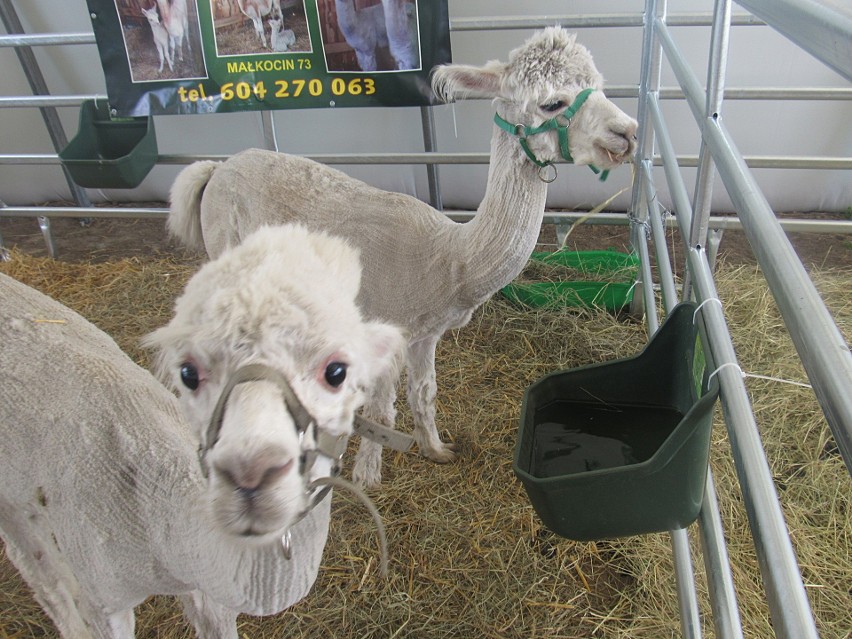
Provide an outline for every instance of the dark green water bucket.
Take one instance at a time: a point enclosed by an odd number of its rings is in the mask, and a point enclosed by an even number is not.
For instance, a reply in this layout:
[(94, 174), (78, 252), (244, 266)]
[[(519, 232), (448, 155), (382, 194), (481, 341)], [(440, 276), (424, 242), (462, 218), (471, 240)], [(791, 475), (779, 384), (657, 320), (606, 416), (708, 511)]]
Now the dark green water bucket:
[(125, 118), (111, 119), (108, 102), (88, 100), (81, 103), (78, 133), (58, 155), (76, 184), (89, 188), (134, 188), (139, 185), (157, 161), (158, 151), (153, 118)]
[(694, 319), (695, 303), (682, 303), (673, 310), (641, 353), (634, 357), (552, 373), (532, 384), (524, 395), (513, 467), (541, 521), (553, 532), (570, 539), (585, 541), (671, 530), (686, 527), (696, 519), (701, 508), (708, 461), (713, 409), (719, 390), (715, 379), (707, 390), (704, 356)]

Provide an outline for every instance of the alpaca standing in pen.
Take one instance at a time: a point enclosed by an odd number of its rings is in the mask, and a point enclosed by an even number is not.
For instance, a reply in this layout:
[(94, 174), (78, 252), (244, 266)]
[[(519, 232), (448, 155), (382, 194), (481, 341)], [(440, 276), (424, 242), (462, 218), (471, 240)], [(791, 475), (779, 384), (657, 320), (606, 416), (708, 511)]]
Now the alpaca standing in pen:
[[(525, 44), (510, 53), (508, 62), (491, 61), (480, 67), (452, 63), (435, 69), (432, 82), (437, 94), (447, 100), (466, 97), (493, 98), (499, 119), (493, 128), (487, 190), (475, 217), (469, 223), (458, 224), (414, 197), (379, 190), (334, 169), (297, 156), (252, 149), (240, 153), (222, 163), (206, 161), (192, 164), (179, 173), (171, 191), (170, 232), (191, 247), (203, 248), (213, 258), (261, 225), (296, 221), (345, 238), (361, 250), (364, 278), (358, 302), (367, 317), (388, 321), (407, 329), (407, 399), (413, 413), (414, 435), (422, 454), (440, 463), (454, 459), (453, 445), (441, 442), (435, 422), (435, 348), (444, 331), (465, 325), (476, 308), (520, 273), (538, 240), (547, 191), (544, 172), (569, 151), (574, 162), (608, 169), (622, 164), (634, 151), (637, 123), (602, 94), (603, 80), (586, 48), (560, 27), (552, 27), (536, 33)], [(365, 415), (391, 427), (395, 420), (396, 378), (384, 377), (365, 409)], [(381, 446), (362, 440), (353, 471), (354, 480), (368, 486), (381, 482)], [(570, 136), (563, 118), (570, 117)]]
[(65, 639), (133, 639), (135, 607), (154, 594), (176, 594), (201, 639), (237, 639), (237, 614), (275, 615), (305, 597), (316, 580), (330, 525), (330, 496), (315, 485), (328, 479), (351, 431), (354, 415), (373, 379), (393, 368), (404, 341), (397, 328), (363, 319), (355, 303), (360, 274), (357, 252), (341, 240), (288, 225), (262, 232), (206, 265), (191, 279), (177, 305), (174, 319), (146, 339), (158, 352), (158, 369), (182, 391), (180, 401), (150, 374), (132, 362), (107, 335), (68, 308), (0, 273), (0, 371), (0, 534), (11, 559)]

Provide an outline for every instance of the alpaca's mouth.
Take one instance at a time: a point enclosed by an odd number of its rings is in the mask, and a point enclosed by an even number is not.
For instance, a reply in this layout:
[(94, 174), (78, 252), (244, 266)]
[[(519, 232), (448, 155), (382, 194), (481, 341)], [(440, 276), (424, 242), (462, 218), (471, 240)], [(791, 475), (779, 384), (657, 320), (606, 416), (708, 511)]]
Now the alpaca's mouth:
[(286, 521), (268, 521), (261, 517), (253, 517), (244, 512), (241, 523), (241, 527), (233, 528), (229, 531), (236, 537), (248, 542), (264, 543), (280, 538), (281, 534), (289, 528), (291, 517)]
[(601, 158), (601, 164), (609, 168), (613, 168), (622, 164), (629, 160), (634, 146), (625, 140), (621, 141), (612, 145), (607, 145), (599, 144), (595, 145), (596, 150)]

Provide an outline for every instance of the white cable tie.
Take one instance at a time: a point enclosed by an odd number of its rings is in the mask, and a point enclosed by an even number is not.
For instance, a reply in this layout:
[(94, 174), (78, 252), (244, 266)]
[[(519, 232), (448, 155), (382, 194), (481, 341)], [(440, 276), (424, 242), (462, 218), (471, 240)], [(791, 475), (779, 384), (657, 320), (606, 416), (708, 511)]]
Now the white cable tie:
[(746, 375), (737, 362), (728, 362), (721, 365), (709, 375), (708, 380), (708, 388), (709, 388), (713, 378), (720, 370), (726, 367), (735, 367), (739, 371), (741, 378), (745, 379)]
[(715, 302), (719, 304), (721, 310), (724, 310), (723, 306), (719, 298), (713, 297), (714, 298), (709, 298), (701, 302), (696, 308), (693, 315), (693, 325), (695, 325), (698, 312), (702, 309), (703, 306), (709, 302)]

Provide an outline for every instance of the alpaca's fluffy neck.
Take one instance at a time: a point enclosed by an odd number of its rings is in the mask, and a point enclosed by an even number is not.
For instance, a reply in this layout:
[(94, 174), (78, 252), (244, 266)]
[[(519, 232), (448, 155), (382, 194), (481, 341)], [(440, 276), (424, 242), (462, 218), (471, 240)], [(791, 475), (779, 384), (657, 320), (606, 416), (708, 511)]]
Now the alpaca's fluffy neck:
[(206, 506), (197, 501), (193, 521), (187, 522), (187, 529), (177, 544), (173, 539), (168, 555), (172, 556), (168, 570), (183, 583), (193, 589), (200, 589), (219, 603), (234, 610), (256, 615), (274, 614), (292, 605), (307, 595), (316, 578), (327, 537), (330, 518), (330, 494), (312, 512), (291, 529), (292, 559), (285, 559), (279, 542), (255, 547), (211, 529), (206, 516)]
[(462, 242), (459, 248), (466, 256), (469, 297), (484, 300), (514, 279), (523, 268), (536, 243), (540, 232), (548, 186), (538, 178), (538, 168), (524, 156), (515, 138), (494, 126), (491, 143), (491, 156), (486, 191), (475, 218), (462, 226)]

